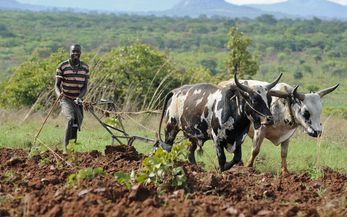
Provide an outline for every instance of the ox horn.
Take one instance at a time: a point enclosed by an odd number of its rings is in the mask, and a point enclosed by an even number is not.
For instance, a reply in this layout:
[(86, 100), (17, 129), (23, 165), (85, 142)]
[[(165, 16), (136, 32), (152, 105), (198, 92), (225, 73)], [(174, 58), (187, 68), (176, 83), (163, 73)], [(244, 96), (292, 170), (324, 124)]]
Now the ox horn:
[(325, 95), (330, 93), (336, 89), (339, 85), (340, 84), (336, 84), (336, 85), (319, 91), (317, 93), (321, 98)]
[(283, 74), (282, 73), (277, 77), (278, 78), (273, 81), (273, 82), (266, 86), (267, 89), (269, 90), (273, 88), (279, 81), (281, 78)]
[(274, 96), (280, 98), (286, 98), (290, 96), (290, 94), (286, 92), (277, 90), (271, 90), (268, 92), (270, 96)]
[(301, 93), (297, 92), (297, 90), (299, 86), (297, 85), (294, 89), (292, 93), (294, 97), (300, 99), (298, 100), (303, 101), (305, 99), (305, 95)]
[(237, 73), (235, 73), (234, 76), (235, 83), (239, 89), (240, 89), (245, 92), (252, 93), (253, 93), (253, 90), (247, 86), (240, 83), (237, 77)]

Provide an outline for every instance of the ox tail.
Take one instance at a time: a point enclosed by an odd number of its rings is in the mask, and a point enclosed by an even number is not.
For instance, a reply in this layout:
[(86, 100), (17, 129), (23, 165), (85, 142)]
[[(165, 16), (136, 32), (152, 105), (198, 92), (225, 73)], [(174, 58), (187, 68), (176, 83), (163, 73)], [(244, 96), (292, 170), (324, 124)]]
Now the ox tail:
[(173, 96), (173, 92), (169, 92), (165, 97), (161, 117), (159, 124), (159, 129), (157, 135), (157, 140), (155, 144), (155, 146), (159, 146), (157, 145), (162, 144), (164, 143), (161, 137), (161, 128), (164, 116), (165, 116), (166, 108), (167, 110), (167, 105), (169, 101), (172, 97)]

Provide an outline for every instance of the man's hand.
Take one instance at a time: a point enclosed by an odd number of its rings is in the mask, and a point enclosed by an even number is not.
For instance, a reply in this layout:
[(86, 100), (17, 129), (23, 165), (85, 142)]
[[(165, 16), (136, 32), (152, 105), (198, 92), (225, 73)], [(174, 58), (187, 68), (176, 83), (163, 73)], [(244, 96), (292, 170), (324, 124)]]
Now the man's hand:
[(84, 104), (83, 103), (82, 99), (78, 98), (77, 98), (74, 100), (75, 104), (80, 105)]

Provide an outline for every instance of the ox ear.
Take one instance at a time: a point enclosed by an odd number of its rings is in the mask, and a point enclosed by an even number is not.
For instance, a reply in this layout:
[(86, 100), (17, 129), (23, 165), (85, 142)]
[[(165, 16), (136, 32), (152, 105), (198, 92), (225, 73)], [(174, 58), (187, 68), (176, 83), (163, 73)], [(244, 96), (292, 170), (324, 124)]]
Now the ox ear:
[(281, 78), (283, 74), (281, 73), (273, 82), (266, 86), (267, 89), (269, 90), (273, 88), (279, 81)]
[(286, 92), (277, 90), (271, 90), (267, 93), (271, 96), (273, 96), (281, 98), (286, 98), (290, 96), (290, 94)]
[(327, 94), (328, 94), (335, 90), (339, 85), (340, 84), (336, 84), (336, 85), (319, 91), (317, 93), (321, 98)]
[(237, 73), (235, 73), (234, 76), (234, 80), (237, 87), (242, 91), (246, 92), (250, 94), (254, 93), (254, 91), (249, 87), (240, 83), (237, 77)]
[(305, 97), (305, 95), (301, 93), (300, 94), (297, 90), (299, 86), (297, 85), (292, 92), (293, 96), (301, 101), (304, 101)]

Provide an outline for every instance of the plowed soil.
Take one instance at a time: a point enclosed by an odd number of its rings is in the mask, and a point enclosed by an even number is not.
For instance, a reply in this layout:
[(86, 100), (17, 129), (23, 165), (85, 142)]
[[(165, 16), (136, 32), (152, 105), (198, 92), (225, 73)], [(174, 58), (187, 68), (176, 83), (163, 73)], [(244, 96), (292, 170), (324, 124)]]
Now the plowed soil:
[[(293, 173), (284, 178), (268, 173), (257, 173), (245, 167), (237, 166), (224, 173), (217, 173), (207, 172), (198, 166), (182, 162), (184, 168), (188, 175), (188, 190), (179, 189), (160, 195), (153, 187), (145, 186), (135, 186), (129, 189), (117, 183), (112, 175), (115, 172), (137, 170), (141, 167), (142, 155), (137, 153), (132, 146), (108, 146), (104, 155), (96, 151), (88, 153), (78, 153), (72, 166), (61, 163), (72, 158), (57, 151), (58, 157), (51, 152), (47, 152), (36, 157), (29, 158), (27, 153), (22, 150), (0, 149), (0, 216), (145, 216), (155, 217), (160, 216), (253, 216), (347, 216), (347, 176), (328, 169), (324, 170), (324, 175), (313, 181), (307, 173)], [(110, 175), (98, 176), (90, 180), (83, 180), (78, 185), (68, 186), (67, 179), (69, 175), (87, 167), (101, 167)]]

